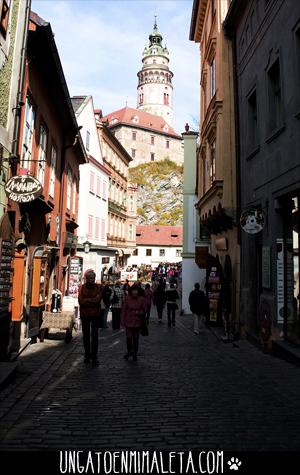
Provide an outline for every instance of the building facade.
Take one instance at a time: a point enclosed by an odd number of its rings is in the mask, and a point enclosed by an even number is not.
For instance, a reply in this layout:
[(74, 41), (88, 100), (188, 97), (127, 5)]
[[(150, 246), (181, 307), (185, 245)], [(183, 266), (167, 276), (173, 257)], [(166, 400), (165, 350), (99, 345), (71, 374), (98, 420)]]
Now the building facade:
[(241, 200), (241, 211), (253, 216), (258, 229), (250, 229), (253, 223), (242, 222), (243, 227), (249, 231), (241, 234), (241, 317), (248, 335), (277, 350), (300, 343), (299, 278), (299, 209), (300, 187), (299, 136), (300, 102), (300, 63), (299, 59), (300, 43), (300, 4), (291, 0), (247, 1), (239, 2), (233, 0), (224, 26), (228, 37), (232, 39), (235, 58), (239, 121), (239, 149)]
[(30, 7), (31, 1), (9, 0), (1, 0), (0, 5), (0, 114), (0, 160), (1, 166), (0, 189), (0, 219), (3, 215), (6, 208), (6, 196), (4, 191), (4, 187), (9, 171), (9, 157), (17, 153), (16, 146), (16, 137), (19, 124), (19, 118), (21, 107), (21, 97), (22, 83), (24, 74), (25, 54)]
[(168, 226), (138, 225), (136, 229), (136, 250), (130, 258), (128, 262), (128, 266), (136, 266), (147, 265), (154, 269), (161, 263), (178, 263), (182, 261), (182, 226)]
[(11, 177), (22, 177), (26, 180), (36, 179), (42, 187), (39, 195), (29, 200), (16, 201), (14, 196), (10, 193), (7, 208), (13, 227), (15, 239), (14, 272), (12, 283), (12, 339), (11, 350), (17, 351), (23, 336), (35, 339), (38, 334), (43, 310), (50, 310), (53, 289), (59, 289), (64, 295), (68, 290), (70, 259), (75, 253), (77, 242), (76, 230), (78, 223), (79, 165), (87, 161), (62, 69), (51, 26), (32, 11), (30, 17), (24, 81), (22, 95), (22, 107), (20, 117), (20, 131), (17, 148), (19, 164), (14, 163), (11, 168)]
[(178, 164), (182, 164), (183, 160), (183, 153), (182, 138), (174, 130), (163, 118), (139, 109), (134, 109), (126, 106), (126, 107), (110, 114), (102, 118), (102, 122), (107, 124), (109, 128), (127, 151), (132, 159), (129, 166), (133, 167), (144, 163), (168, 159), (174, 161)]
[(190, 313), (189, 299), (189, 295), (193, 287), (196, 282), (202, 284), (206, 276), (205, 261), (203, 265), (198, 259), (199, 254), (198, 250), (207, 252), (207, 245), (200, 241), (200, 218), (196, 209), (197, 197), (197, 175), (195, 172), (197, 168), (197, 143), (198, 133), (190, 131), (188, 125), (186, 125), (186, 131), (183, 135), (184, 145), (184, 172), (183, 195), (183, 240), (182, 263), (182, 313)]
[[(232, 332), (238, 332), (239, 300), (239, 249), (237, 227), (236, 151), (235, 138), (235, 113), (233, 71), (233, 58), (231, 44), (224, 34), (221, 27), (226, 15), (230, 1), (194, 0), (190, 32), (190, 39), (200, 44), (201, 85), (200, 136), (200, 143), (198, 153), (197, 185), (198, 201), (197, 206), (200, 217), (200, 236), (203, 243), (209, 243), (209, 258), (206, 265), (207, 275), (207, 289), (209, 293), (211, 308), (211, 323), (222, 324), (224, 320), (231, 325)], [(210, 285), (215, 278), (215, 285)]]
[(173, 121), (173, 96), (172, 98), (173, 88), (172, 82), (173, 74), (169, 68), (169, 52), (166, 46), (163, 48), (162, 41), (163, 37), (158, 30), (156, 19), (153, 30), (149, 37), (149, 46), (144, 48), (142, 61), (143, 63), (142, 69), (138, 72), (138, 84), (137, 91), (138, 95), (137, 102), (137, 108), (155, 115), (160, 116), (172, 127)]
[(78, 237), (77, 256), (82, 257), (83, 267), (83, 273), (90, 268), (95, 269), (97, 282), (102, 280), (104, 271), (107, 265), (108, 261), (113, 261), (115, 252), (107, 247), (108, 215), (108, 200), (109, 180), (110, 172), (105, 168), (101, 153), (100, 142), (95, 119), (93, 101), (91, 96), (77, 96), (72, 98), (72, 102), (79, 127), (81, 127), (80, 132), (88, 159), (88, 163), (80, 165), (80, 176), (79, 199), (78, 222), (79, 226), (77, 231)]
[(117, 272), (122, 268), (127, 265), (128, 258), (135, 248), (136, 214), (136, 196), (137, 188), (128, 182), (128, 169), (131, 158), (124, 148), (111, 131), (98, 120), (97, 124), (101, 150), (104, 164), (109, 173), (108, 204), (108, 218), (107, 241), (108, 246), (115, 249), (115, 257), (114, 268)]

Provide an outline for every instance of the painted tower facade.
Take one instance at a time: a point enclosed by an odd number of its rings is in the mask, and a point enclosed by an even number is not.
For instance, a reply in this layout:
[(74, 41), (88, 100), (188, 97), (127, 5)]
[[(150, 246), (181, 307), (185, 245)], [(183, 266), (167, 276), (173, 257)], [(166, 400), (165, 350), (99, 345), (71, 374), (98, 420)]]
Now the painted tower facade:
[(156, 115), (161, 116), (171, 127), (173, 124), (173, 101), (172, 97), (173, 89), (172, 81), (173, 75), (169, 68), (169, 52), (166, 46), (162, 46), (162, 36), (158, 30), (156, 19), (155, 20), (153, 31), (149, 37), (149, 46), (144, 48), (142, 61), (143, 63), (142, 69), (138, 72), (137, 103), (137, 108)]

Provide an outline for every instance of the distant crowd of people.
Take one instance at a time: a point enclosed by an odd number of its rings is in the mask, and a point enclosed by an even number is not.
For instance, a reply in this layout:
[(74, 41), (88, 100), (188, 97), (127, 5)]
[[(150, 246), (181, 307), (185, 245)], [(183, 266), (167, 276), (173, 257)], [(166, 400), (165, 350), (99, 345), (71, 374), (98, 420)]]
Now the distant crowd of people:
[(182, 263), (181, 262), (177, 263), (160, 263), (157, 267), (153, 269), (150, 265), (142, 264), (139, 266), (135, 265), (126, 267), (126, 271), (129, 272), (136, 271), (137, 273), (138, 279), (149, 281), (155, 281), (160, 278), (170, 279), (170, 278), (174, 277), (177, 279), (181, 278), (182, 267)]
[[(98, 366), (98, 328), (108, 328), (107, 318), (110, 309), (112, 313), (112, 330), (116, 331), (123, 327), (126, 332), (126, 352), (124, 356), (126, 360), (132, 357), (133, 361), (137, 361), (140, 333), (147, 335), (152, 305), (156, 307), (158, 322), (162, 324), (164, 307), (166, 307), (168, 328), (176, 325), (176, 316), (179, 305), (180, 296), (177, 288), (179, 275), (178, 268), (172, 266), (168, 269), (163, 266), (158, 268), (152, 277), (152, 283), (146, 283), (144, 287), (140, 281), (132, 283), (126, 280), (124, 284), (118, 279), (114, 284), (107, 282), (101, 284), (95, 283), (96, 276), (94, 270), (90, 269), (85, 272), (85, 282), (80, 288), (78, 297), (82, 327), (85, 364), (91, 361), (94, 366)], [(200, 289), (199, 284), (195, 284), (195, 288), (190, 295), (190, 304), (191, 310), (194, 315), (194, 332), (198, 333), (203, 330), (203, 319), (207, 312), (207, 306), (205, 294)]]

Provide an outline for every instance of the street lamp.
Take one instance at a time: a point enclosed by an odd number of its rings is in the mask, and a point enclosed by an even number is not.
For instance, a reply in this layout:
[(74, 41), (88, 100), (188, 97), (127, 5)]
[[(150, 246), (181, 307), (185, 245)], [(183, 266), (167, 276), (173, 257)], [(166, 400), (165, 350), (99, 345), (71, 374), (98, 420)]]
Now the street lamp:
[(85, 241), (83, 244), (84, 250), (84, 252), (88, 254), (90, 252), (91, 248), (91, 243), (89, 241)]
[(115, 266), (117, 270), (118, 264), (119, 251), (115, 251)]

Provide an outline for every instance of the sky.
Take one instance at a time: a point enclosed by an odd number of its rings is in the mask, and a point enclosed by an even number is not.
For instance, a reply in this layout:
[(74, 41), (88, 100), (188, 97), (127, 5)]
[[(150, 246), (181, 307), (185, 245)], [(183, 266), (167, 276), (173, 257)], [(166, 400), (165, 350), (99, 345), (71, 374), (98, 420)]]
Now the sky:
[(148, 38), (153, 28), (154, 15), (157, 15), (158, 28), (163, 37), (163, 44), (167, 45), (170, 55), (170, 68), (174, 74), (173, 82), (174, 128), (179, 133), (183, 133), (186, 121), (194, 131), (199, 120), (199, 45), (189, 41), (189, 32), (193, 0), (32, 0), (32, 9), (51, 25), (71, 96), (76, 95), (92, 95), (95, 108), (101, 108), (105, 115), (126, 106), (137, 107), (137, 73), (141, 67), (142, 51), (149, 42)]

